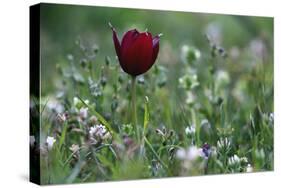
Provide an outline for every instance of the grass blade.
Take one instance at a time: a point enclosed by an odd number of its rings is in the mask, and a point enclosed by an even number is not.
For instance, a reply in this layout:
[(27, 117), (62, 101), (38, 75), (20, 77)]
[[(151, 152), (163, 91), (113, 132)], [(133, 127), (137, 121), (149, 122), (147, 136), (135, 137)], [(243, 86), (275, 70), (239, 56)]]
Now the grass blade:
[(114, 138), (116, 134), (115, 132), (112, 128), (110, 124), (106, 121), (104, 117), (100, 114), (91, 106), (90, 106), (84, 102), (83, 98), (82, 100), (79, 96), (77, 96), (81, 102), (82, 102), (84, 106), (88, 107), (88, 108), (92, 114), (94, 114), (98, 119), (109, 131), (112, 135)]

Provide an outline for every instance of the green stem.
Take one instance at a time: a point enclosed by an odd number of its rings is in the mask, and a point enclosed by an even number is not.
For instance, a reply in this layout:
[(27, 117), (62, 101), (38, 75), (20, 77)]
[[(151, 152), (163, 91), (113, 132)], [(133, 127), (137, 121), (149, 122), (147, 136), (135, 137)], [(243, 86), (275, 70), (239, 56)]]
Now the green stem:
[(172, 174), (169, 169), (167, 165), (162, 161), (160, 157), (157, 153), (153, 148), (151, 144), (144, 135), (144, 140), (147, 145), (157, 159), (160, 163), (165, 169), (168, 173), (170, 176)]
[(134, 76), (132, 76), (131, 91), (131, 95), (132, 99), (131, 97), (132, 105), (132, 118), (133, 126), (135, 130), (137, 141), (139, 144), (140, 142), (139, 131), (137, 125), (137, 117), (136, 100), (136, 77)]

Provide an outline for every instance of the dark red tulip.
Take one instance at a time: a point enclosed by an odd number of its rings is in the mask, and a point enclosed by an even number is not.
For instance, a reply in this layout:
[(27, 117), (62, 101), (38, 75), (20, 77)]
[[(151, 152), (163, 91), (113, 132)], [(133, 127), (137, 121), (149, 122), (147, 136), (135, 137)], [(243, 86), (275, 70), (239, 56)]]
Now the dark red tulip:
[(135, 29), (127, 31), (124, 35), (121, 43), (120, 43), (115, 29), (110, 25), (113, 33), (113, 40), (116, 52), (121, 66), (124, 71), (132, 76), (136, 76), (144, 73), (150, 69), (155, 62), (159, 51), (159, 47), (160, 35), (154, 37), (148, 32), (144, 32), (140, 33)]

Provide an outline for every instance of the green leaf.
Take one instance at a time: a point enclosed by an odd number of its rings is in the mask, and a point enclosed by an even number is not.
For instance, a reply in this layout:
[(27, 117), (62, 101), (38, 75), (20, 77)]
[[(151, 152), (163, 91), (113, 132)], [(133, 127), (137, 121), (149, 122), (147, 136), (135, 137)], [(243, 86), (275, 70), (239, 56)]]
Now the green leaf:
[(65, 139), (68, 125), (67, 127), (68, 124), (66, 120), (63, 124), (63, 128), (61, 136), (59, 142), (59, 151), (60, 151), (62, 146), (65, 141)]
[(149, 114), (149, 100), (147, 96), (145, 98), (145, 102), (144, 115), (143, 134), (145, 134), (145, 129), (146, 131), (149, 121), (149, 117), (150, 119)]

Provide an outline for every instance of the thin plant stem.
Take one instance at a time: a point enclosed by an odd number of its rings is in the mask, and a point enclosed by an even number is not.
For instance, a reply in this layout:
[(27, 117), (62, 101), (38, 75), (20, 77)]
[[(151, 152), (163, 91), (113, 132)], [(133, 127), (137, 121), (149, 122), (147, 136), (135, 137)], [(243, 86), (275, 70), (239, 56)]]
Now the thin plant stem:
[(152, 152), (153, 154), (157, 159), (160, 163), (165, 169), (168, 173), (170, 176), (171, 174), (171, 173), (168, 166), (162, 161), (160, 157), (157, 153), (153, 148), (151, 144), (144, 135), (144, 138), (143, 138), (145, 142), (149, 148)]
[(136, 77), (134, 76), (132, 76), (131, 90), (131, 94), (132, 108), (132, 118), (133, 126), (135, 130), (137, 142), (140, 143), (140, 139), (139, 132), (137, 125), (137, 117), (136, 100)]

